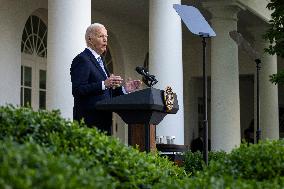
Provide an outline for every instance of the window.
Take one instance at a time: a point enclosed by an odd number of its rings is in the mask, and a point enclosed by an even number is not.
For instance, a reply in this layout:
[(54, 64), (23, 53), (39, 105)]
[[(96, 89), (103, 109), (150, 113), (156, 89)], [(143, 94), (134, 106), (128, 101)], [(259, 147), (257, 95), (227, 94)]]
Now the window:
[(23, 52), (29, 54), (35, 54), (40, 57), (46, 57), (47, 55), (47, 28), (46, 26), (40, 18), (36, 16), (30, 16), (27, 21), (22, 35), (21, 52)]
[(39, 108), (44, 109), (46, 108), (46, 70), (39, 70)]
[(22, 54), (21, 77), (21, 95), (20, 100), (21, 106), (30, 106), (34, 109), (46, 109), (46, 67), (47, 45), (47, 28), (43, 21), (39, 17), (32, 15), (28, 19), (25, 25), (22, 36), (21, 50)]
[(32, 68), (27, 66), (21, 66), (21, 96), (20, 103), (21, 101), (21, 106), (27, 106), (31, 105), (32, 83)]

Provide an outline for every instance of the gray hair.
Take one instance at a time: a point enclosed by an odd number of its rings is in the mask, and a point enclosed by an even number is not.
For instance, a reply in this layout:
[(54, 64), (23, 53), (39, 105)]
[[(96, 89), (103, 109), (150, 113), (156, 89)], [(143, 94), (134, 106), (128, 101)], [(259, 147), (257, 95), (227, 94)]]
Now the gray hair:
[(86, 30), (85, 36), (85, 40), (88, 47), (88, 40), (90, 35), (94, 32), (95, 32), (96, 29), (100, 28), (104, 28), (105, 26), (99, 23), (94, 23), (90, 25)]

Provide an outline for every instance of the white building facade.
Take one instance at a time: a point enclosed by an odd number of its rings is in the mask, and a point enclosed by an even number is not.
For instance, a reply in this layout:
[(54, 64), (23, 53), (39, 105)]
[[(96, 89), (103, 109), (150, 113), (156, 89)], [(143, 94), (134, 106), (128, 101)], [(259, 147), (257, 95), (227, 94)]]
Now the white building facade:
[[(252, 45), (255, 49), (262, 53), (262, 61), (260, 76), (260, 127), (262, 131), (262, 138), (277, 139), (284, 136), (284, 87), (275, 85), (269, 82), (269, 75), (276, 73), (278, 69), (284, 69), (284, 63), (283, 59), (268, 55), (263, 53), (263, 49), (268, 45), (261, 37), (266, 31), (271, 12), (266, 9), (267, 1), (263, 0), (144, 0), (139, 1), (127, 0), (111, 0), (107, 1), (95, 0), (1, 0), (0, 5), (0, 105), (10, 104), (19, 105), (29, 104), (34, 108), (59, 109), (64, 117), (72, 119), (73, 99), (71, 92), (70, 68), (72, 59), (86, 47), (84, 36), (86, 28), (92, 23), (97, 22), (104, 24), (108, 30), (109, 36), (109, 52), (105, 55), (110, 71), (127, 79), (128, 77), (142, 79), (135, 71), (136, 66), (148, 65), (150, 73), (155, 75), (159, 81), (155, 88), (163, 89), (167, 86), (171, 86), (178, 97), (180, 110), (174, 115), (168, 115), (157, 127), (157, 135), (170, 136), (175, 135), (175, 144), (190, 144), (192, 140), (201, 135), (202, 119), (203, 115), (202, 106), (202, 47), (201, 38), (190, 33), (186, 28), (173, 8), (173, 4), (181, 4), (194, 6), (199, 9), (216, 33), (216, 37), (208, 40), (208, 52), (207, 56), (208, 74), (208, 97), (209, 135), (212, 149), (229, 151), (240, 144), (246, 130), (252, 121), (256, 119), (256, 66), (254, 62), (246, 52), (242, 51), (230, 37), (229, 32), (235, 30), (239, 31)], [(113, 135), (118, 137), (127, 144), (127, 125), (115, 114), (113, 120)]]

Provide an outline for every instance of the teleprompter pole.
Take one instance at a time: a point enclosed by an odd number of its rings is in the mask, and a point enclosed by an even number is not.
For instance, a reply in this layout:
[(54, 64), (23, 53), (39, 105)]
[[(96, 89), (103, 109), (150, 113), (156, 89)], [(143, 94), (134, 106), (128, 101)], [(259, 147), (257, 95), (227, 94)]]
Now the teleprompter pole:
[(207, 166), (208, 164), (208, 115), (207, 94), (208, 96), (207, 87), (207, 78), (206, 59), (206, 38), (210, 37), (209, 36), (209, 35), (204, 33), (200, 33), (201, 38), (202, 37), (203, 55), (203, 107), (204, 105), (203, 112), (204, 110), (203, 115), (203, 158), (206, 164)]
[(260, 121), (260, 109), (259, 104), (260, 106), (259, 93), (259, 71), (261, 67), (260, 66), (261, 60), (259, 59), (255, 59), (256, 65), (257, 70), (256, 68), (257, 74), (256, 72), (257, 79), (256, 84), (257, 82), (257, 112), (256, 127), (256, 142), (258, 143), (261, 137)]
[(203, 134), (203, 155), (206, 165), (208, 165), (208, 130), (207, 109), (207, 85), (206, 64), (206, 38), (212, 37), (216, 36), (216, 34), (210, 26), (199, 10), (194, 7), (185, 5), (174, 4), (173, 6), (187, 27), (190, 32), (201, 37), (202, 37), (203, 51), (203, 99), (204, 107)]

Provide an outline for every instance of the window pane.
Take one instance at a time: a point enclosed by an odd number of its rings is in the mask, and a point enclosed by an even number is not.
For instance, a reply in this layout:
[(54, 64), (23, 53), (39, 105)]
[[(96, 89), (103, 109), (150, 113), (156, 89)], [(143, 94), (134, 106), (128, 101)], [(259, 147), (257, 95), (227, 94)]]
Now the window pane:
[(32, 36), (29, 36), (25, 42), (24, 40), (25, 45), (26, 45), (23, 51), (24, 52), (30, 54), (34, 53), (33, 52), (33, 47), (32, 42), (33, 44), (32, 40), (33, 42)]
[(20, 98), (20, 105), (23, 106), (23, 87), (21, 87)]
[(27, 38), (27, 34), (24, 30), (22, 36), (21, 48), (21, 52), (25, 51), (24, 50), (24, 42), (25, 42)]
[(25, 88), (24, 89), (24, 106), (31, 106), (31, 89)]
[(42, 109), (46, 109), (46, 92), (44, 91), (40, 91), (39, 100), (39, 108)]
[(41, 21), (40, 20), (40, 24), (39, 33), (38, 33), (41, 38), (43, 38), (47, 29), (46, 25)]
[(31, 87), (32, 85), (32, 71), (31, 67), (24, 67), (24, 86), (28, 86)]
[(21, 66), (21, 87), (23, 84), (23, 66)]
[(40, 70), (39, 75), (40, 80), (39, 83), (39, 88), (42, 89), (46, 89), (46, 71), (44, 70)]
[(30, 16), (26, 23), (25, 28), (26, 28), (27, 32), (27, 34), (30, 34), (31, 32), (31, 27), (26, 27), (27, 26), (31, 26), (31, 18)]
[(32, 22), (32, 27), (31, 25), (33, 32), (33, 33), (37, 33), (38, 29), (39, 22), (39, 18), (36, 16), (31, 16)]

